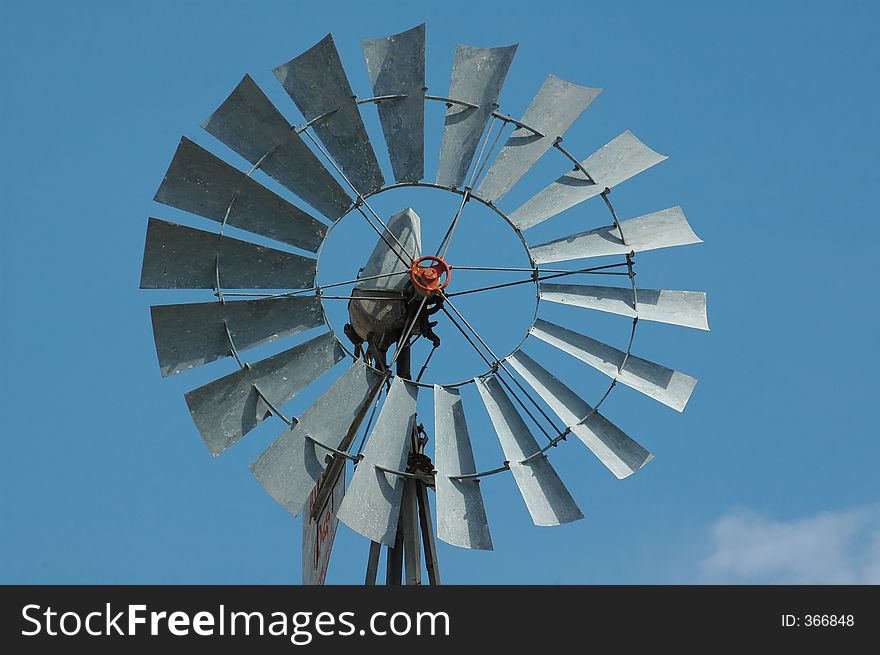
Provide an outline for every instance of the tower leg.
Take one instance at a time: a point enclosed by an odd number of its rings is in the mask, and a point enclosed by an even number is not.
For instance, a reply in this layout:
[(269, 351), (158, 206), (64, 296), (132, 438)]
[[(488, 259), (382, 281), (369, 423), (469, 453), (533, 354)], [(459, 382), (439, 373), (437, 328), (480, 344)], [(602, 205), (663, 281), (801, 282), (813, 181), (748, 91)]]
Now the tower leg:
[(398, 525), (394, 547), (389, 547), (387, 551), (386, 568), (386, 585), (391, 586), (397, 586), (401, 585), (403, 558), (403, 533), (402, 522), (398, 520)]
[(427, 485), (423, 482), (417, 480), (416, 493), (421, 530), (424, 544), (424, 551), (426, 567), (428, 574), (429, 584), (434, 585), (441, 585), (440, 579), (439, 564), (437, 554), (430, 508), (427, 495)]
[[(425, 565), (430, 585), (440, 585), (439, 566), (431, 514), (424, 475), (417, 477), (407, 477), (404, 481), (403, 494), (394, 545), (387, 547), (385, 585), (401, 585), (405, 562), (406, 585), (423, 585), (422, 570), (422, 545), (424, 550)], [(422, 426), (415, 421), (413, 425), (411, 452), (406, 473), (431, 470), (430, 460), (424, 456), (424, 445), (427, 439)], [(376, 584), (382, 544), (371, 541), (365, 581), (366, 586)], [(400, 374), (400, 361), (398, 361), (398, 374)]]
[(372, 586), (376, 584), (380, 556), (381, 554), (381, 543), (371, 541), (367, 568), (365, 582), (365, 586)]
[(406, 479), (404, 487), (400, 519), (403, 526), (405, 569), (407, 585), (422, 585), (422, 569), (419, 534), (419, 515), (416, 486), (420, 483), (416, 480)]

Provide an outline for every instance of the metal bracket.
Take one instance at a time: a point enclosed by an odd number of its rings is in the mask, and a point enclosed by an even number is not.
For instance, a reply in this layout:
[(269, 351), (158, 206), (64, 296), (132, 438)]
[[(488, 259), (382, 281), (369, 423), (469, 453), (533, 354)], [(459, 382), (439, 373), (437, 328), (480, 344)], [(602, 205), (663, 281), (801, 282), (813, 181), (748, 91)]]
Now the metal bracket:
[(263, 402), (267, 405), (270, 410), (270, 412), (286, 423), (287, 425), (292, 427), (296, 424), (297, 420), (288, 418), (275, 407), (262, 392), (255, 383), (252, 383), (252, 387)]
[(428, 100), (445, 102), (449, 106), (454, 105), (458, 105), (463, 106), (467, 108), (475, 109), (479, 108), (479, 105), (464, 101), (441, 96), (425, 95), (425, 99)]
[(595, 185), (596, 183), (594, 179), (583, 166), (578, 159), (573, 156), (570, 152), (561, 145), (562, 137), (560, 136), (555, 139), (553, 146), (569, 159), (573, 163), (575, 170), (581, 171), (586, 177), (589, 182)]
[[(388, 468), (373, 464), (374, 468), (383, 472), (389, 474), (404, 478), (420, 480), (424, 482), (428, 482), (433, 483), (434, 479), (434, 475), (429, 475), (417, 473), (406, 472)], [(436, 473), (436, 470), (431, 473)]]
[(240, 367), (240, 368), (249, 370), (250, 366), (247, 362), (243, 362), (240, 357), (229, 328), (227, 320), (224, 317), (223, 323), (228, 343), (230, 347), (231, 353)]
[(600, 194), (609, 210), (611, 212), (614, 224), (620, 236), (621, 241), (624, 245), (628, 245), (626, 239), (622, 230), (621, 225), (615, 210), (608, 197), (611, 192), (610, 188), (606, 187), (602, 193)]
[(331, 110), (319, 115), (307, 122), (301, 126), (294, 128), (295, 133), (299, 134), (305, 131), (313, 125), (319, 121), (331, 115), (339, 110), (339, 108), (335, 108)]
[[(531, 132), (535, 135), (544, 138), (546, 135), (532, 127), (497, 111), (493, 111), (492, 116), (503, 121), (503, 122), (512, 124), (519, 128), (527, 130)], [(561, 136), (556, 138), (561, 140)]]
[(363, 459), (363, 455), (352, 455), (351, 453), (342, 451), (327, 445), (315, 439), (306, 433), (305, 438), (318, 446), (339, 456), (354, 462), (359, 462)]
[(403, 99), (409, 97), (408, 94), (393, 94), (391, 95), (385, 95), (369, 97), (364, 99), (356, 100), (356, 104), (361, 105), (361, 104), (372, 103), (378, 104), (386, 100), (390, 100)]

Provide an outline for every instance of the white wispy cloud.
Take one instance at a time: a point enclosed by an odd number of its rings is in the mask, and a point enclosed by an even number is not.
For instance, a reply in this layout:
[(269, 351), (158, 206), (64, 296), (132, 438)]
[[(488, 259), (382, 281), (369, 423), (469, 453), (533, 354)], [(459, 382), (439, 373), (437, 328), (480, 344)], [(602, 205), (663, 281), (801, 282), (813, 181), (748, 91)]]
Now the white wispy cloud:
[(711, 552), (701, 565), (700, 580), (708, 583), (805, 584), (880, 584), (880, 504), (871, 506), (819, 513), (813, 516), (790, 521), (775, 520), (749, 510), (737, 510), (720, 518), (710, 530)]

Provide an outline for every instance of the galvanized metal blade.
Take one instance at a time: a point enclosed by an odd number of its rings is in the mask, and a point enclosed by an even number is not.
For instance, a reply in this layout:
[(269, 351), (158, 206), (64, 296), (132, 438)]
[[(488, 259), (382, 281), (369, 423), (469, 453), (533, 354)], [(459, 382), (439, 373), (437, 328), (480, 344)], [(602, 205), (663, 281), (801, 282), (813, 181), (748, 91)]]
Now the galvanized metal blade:
[(342, 216), (353, 202), (343, 188), (250, 77), (246, 75), (228, 98), (202, 125), (205, 130), (273, 178), (332, 221)]
[(338, 450), (343, 439), (365, 402), (369, 401), (372, 392), (380, 380), (380, 375), (357, 359), (348, 370), (312, 405), (304, 412), (296, 424), (283, 432), (278, 438), (249, 468), (270, 495), (285, 509), (295, 515), (299, 513), (308, 500), (310, 493), (325, 470), (330, 452), (315, 442)]
[(550, 75), (532, 100), (520, 122), (540, 132), (536, 134), (531, 130), (521, 127), (514, 130), (476, 190), (475, 195), (487, 201), (498, 202), (556, 142), (600, 93), (603, 89), (583, 87)]
[(300, 345), (249, 366), (187, 393), (185, 397), (195, 424), (206, 444), (214, 455), (218, 455), (271, 414), (271, 409), (263, 398), (278, 409), (347, 355), (331, 332), (326, 332)]
[(211, 302), (152, 306), (151, 311), (154, 338), (162, 376), (169, 376), (233, 354), (233, 350), (242, 351), (322, 325), (324, 321), (320, 300), (316, 297), (289, 297), (227, 302)]
[(621, 222), (621, 229), (626, 240), (625, 244), (621, 241), (617, 228), (613, 226), (599, 228), (530, 247), (530, 253), (538, 264), (612, 255), (624, 255), (631, 252), (639, 252), (662, 248), (702, 243), (701, 239), (694, 233), (687, 221), (681, 208), (677, 206)]
[(218, 278), (221, 289), (288, 289), (309, 288), (313, 286), (316, 273), (316, 259), (285, 252), (150, 217), (147, 232), (140, 287), (145, 288), (189, 288), (216, 289)]
[(632, 288), (627, 288), (566, 284), (540, 283), (540, 295), (542, 299), (556, 303), (575, 306), (647, 320), (672, 324), (704, 330), (709, 330), (707, 319), (707, 301), (705, 292), (668, 290), (638, 289), (635, 297), (637, 301), (634, 306), (634, 297)]
[(653, 362), (632, 355), (628, 356), (622, 351), (586, 336), (538, 318), (531, 330), (531, 334), (590, 365), (611, 378), (616, 378), (620, 382), (678, 411), (683, 410), (697, 383), (697, 379)]
[(546, 456), (542, 454), (523, 461), (538, 452), (540, 448), (498, 381), (492, 378), (475, 378), (475, 382), (494, 427), (513, 476), (534, 523), (541, 526), (557, 525), (581, 519), (583, 515)]
[(405, 471), (411, 446), (418, 389), (416, 385), (396, 377), (393, 381), (384, 404), (363, 453), (363, 458), (356, 468), (344, 499), (337, 513), (338, 519), (355, 531), (373, 541), (389, 545), (394, 545), (405, 479), (398, 475), (381, 470)]
[(654, 456), (590, 406), (573, 391), (520, 349), (507, 360), (521, 377), (531, 386), (553, 411), (618, 479), (625, 478), (644, 466)]
[(361, 41), (374, 96), (406, 96), (379, 101), (377, 107), (389, 154), (395, 180), (399, 182), (412, 182), (421, 180), (424, 175), (424, 123), (425, 67), (425, 23), (401, 33), (386, 37)]
[(312, 127), (353, 186), (362, 194), (376, 190), (383, 185), (384, 179), (334, 42), (330, 34), (303, 54), (272, 71), (308, 121), (314, 121)]
[(646, 146), (630, 132), (626, 131), (580, 163), (591, 176), (593, 183), (579, 170), (569, 171), (510, 214), (510, 220), (522, 230), (528, 229), (573, 206), (602, 193), (607, 188), (611, 189), (649, 168), (665, 160), (666, 156), (657, 153)]
[(460, 45), (456, 47), (449, 92), (450, 98), (479, 106), (475, 108), (451, 103), (447, 110), (436, 182), (440, 185), (451, 187), (462, 187), (489, 118), (497, 106), (498, 97), (516, 51), (517, 45), (497, 48), (482, 48)]
[(437, 536), (444, 541), (463, 548), (487, 550), (493, 549), (488, 523), (478, 478), (450, 480), (450, 477), (476, 473), (476, 467), (459, 389), (434, 385), (435, 439), (435, 487), (437, 495)]
[(162, 184), (153, 199), (158, 202), (187, 211), (310, 251), (316, 252), (327, 231), (327, 226), (264, 187), (237, 169), (183, 136)]

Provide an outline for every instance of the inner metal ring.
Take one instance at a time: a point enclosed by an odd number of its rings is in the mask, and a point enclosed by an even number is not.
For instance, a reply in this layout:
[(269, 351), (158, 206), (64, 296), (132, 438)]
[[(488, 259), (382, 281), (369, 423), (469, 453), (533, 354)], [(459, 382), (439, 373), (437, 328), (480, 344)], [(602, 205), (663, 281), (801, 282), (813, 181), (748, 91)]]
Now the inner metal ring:
[[(512, 350), (498, 360), (504, 361), (518, 350), (529, 335), (529, 331), (537, 319), (540, 300), (539, 286), (537, 281), (538, 269), (520, 229), (514, 225), (506, 214), (490, 202), (483, 199), (472, 192), (426, 182), (399, 182), (384, 186), (363, 196), (366, 199), (396, 189), (407, 187), (416, 187), (436, 189), (463, 196), (467, 193), (469, 199), (474, 199), (491, 209), (507, 223), (519, 238), (528, 259), (529, 265), (532, 271), (532, 281), (535, 291), (535, 306), (530, 327)], [(330, 226), (317, 252), (316, 280), (318, 279), (322, 251), (332, 231), (358, 206), (354, 204)], [(486, 377), (494, 374), (493, 369), (489, 368), (482, 373), (466, 379), (451, 383), (442, 385), (448, 387), (460, 387), (472, 382), (474, 377)], [(321, 306), (323, 318), (329, 329), (335, 333), (334, 329), (327, 316), (322, 298)], [(344, 351), (354, 358), (354, 354), (343, 340), (337, 338)], [(407, 381), (413, 384), (426, 388), (433, 388), (434, 383)], [(369, 368), (381, 374), (382, 372), (367, 363)]]

